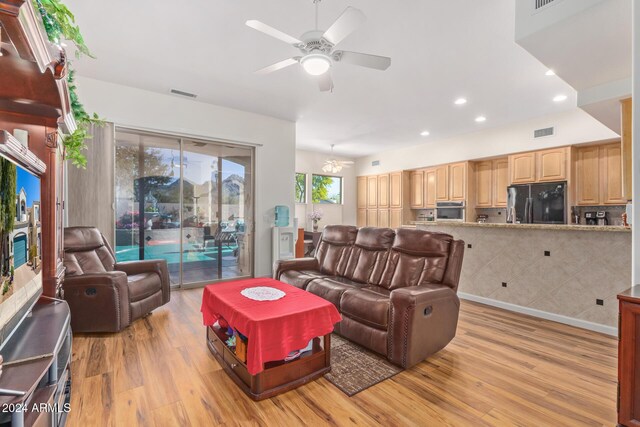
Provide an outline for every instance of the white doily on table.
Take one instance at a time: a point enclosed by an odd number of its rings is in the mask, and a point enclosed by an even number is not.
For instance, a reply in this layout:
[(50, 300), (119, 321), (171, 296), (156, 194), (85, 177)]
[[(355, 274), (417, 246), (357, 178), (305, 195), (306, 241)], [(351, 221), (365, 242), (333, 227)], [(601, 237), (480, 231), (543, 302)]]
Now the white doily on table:
[(270, 287), (259, 286), (257, 287), (247, 288), (241, 291), (242, 295), (247, 298), (258, 301), (272, 301), (280, 299), (286, 295), (286, 293), (278, 289)]

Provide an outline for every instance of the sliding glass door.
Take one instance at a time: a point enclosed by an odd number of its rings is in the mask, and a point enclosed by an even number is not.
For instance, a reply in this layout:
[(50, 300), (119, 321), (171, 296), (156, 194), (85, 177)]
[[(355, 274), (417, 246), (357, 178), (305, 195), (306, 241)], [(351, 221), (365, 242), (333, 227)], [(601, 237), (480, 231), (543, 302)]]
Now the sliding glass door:
[(199, 286), (219, 280), (241, 277), (251, 277), (253, 261), (253, 201), (252, 192), (253, 148), (118, 129), (116, 133), (116, 184), (115, 219), (116, 233), (115, 252), (118, 261), (164, 258), (168, 263), (172, 286)]

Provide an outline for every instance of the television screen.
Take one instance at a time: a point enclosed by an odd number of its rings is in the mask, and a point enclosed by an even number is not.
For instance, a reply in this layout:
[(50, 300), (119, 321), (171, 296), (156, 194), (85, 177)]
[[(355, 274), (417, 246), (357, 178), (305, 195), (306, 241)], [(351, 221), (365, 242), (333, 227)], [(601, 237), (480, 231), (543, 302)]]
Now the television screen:
[(41, 255), (42, 251), (41, 214), (41, 192), (40, 179), (25, 169), (0, 156), (0, 349), (5, 344), (13, 331), (40, 296), (42, 289)]

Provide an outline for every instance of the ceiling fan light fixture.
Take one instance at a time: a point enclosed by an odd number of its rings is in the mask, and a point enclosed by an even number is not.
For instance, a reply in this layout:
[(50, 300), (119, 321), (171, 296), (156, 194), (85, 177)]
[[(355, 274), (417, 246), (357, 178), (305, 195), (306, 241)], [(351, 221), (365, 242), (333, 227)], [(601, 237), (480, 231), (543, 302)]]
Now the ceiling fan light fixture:
[(310, 75), (315, 76), (319, 76), (324, 74), (330, 69), (331, 65), (331, 61), (326, 55), (322, 54), (312, 54), (305, 55), (300, 61), (302, 66), (306, 72)]

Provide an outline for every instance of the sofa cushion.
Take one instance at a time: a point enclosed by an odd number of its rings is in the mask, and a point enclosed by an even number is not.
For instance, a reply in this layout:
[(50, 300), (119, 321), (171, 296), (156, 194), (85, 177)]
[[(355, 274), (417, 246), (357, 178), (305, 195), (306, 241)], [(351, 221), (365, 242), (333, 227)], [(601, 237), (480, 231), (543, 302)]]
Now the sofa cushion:
[(307, 286), (306, 290), (334, 304), (339, 311), (340, 309), (340, 301), (342, 294), (348, 290), (358, 288), (366, 285), (358, 283), (342, 277), (329, 277), (325, 278), (313, 279)]
[(438, 283), (442, 282), (447, 265), (450, 247), (453, 240), (452, 236), (442, 233), (434, 233), (420, 230), (398, 229), (396, 235), (387, 264), (381, 278), (379, 285), (391, 290), (404, 287), (420, 285), (426, 283)]
[(159, 275), (153, 272), (127, 276), (129, 288), (129, 296), (131, 302), (135, 302), (140, 301), (156, 293), (161, 291), (161, 281)]
[(318, 271), (312, 270), (303, 270), (299, 271), (295, 270), (287, 270), (281, 273), (279, 280), (283, 282), (304, 290), (307, 286), (309, 282), (315, 279), (320, 278), (327, 277)]
[(329, 276), (342, 276), (346, 267), (347, 261), (357, 234), (357, 228), (353, 226), (333, 225), (335, 226), (326, 226), (324, 229), (316, 251), (316, 257), (322, 273)]
[(353, 247), (350, 253), (344, 274), (348, 278), (361, 283), (368, 283), (372, 280), (377, 283), (384, 270), (387, 260), (389, 249), (393, 243), (395, 234), (393, 230), (386, 228), (380, 228), (364, 227), (359, 230)]
[(367, 287), (363, 287), (365, 288), (348, 290), (343, 293), (340, 303), (340, 310), (343, 315), (366, 325), (386, 331), (388, 326), (390, 299), (390, 291), (384, 290), (389, 294), (385, 295), (381, 292), (372, 291)]

